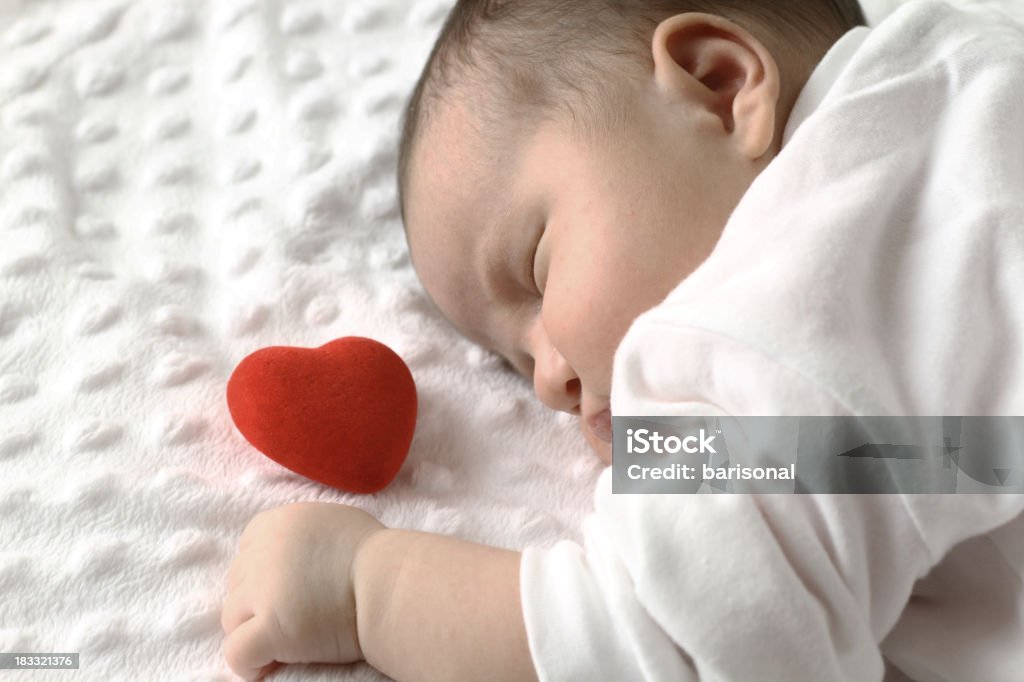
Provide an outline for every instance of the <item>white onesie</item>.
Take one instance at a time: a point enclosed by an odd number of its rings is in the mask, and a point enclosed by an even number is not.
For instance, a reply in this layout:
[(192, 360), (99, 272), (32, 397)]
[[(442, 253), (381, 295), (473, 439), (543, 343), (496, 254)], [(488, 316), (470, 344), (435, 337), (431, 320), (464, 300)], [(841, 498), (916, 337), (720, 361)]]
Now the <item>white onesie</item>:
[[(611, 403), (615, 415), (1024, 415), (1024, 30), (997, 16), (964, 12), (937, 1), (907, 3), (874, 29), (856, 28), (837, 42), (813, 73), (788, 120), (783, 149), (744, 195), (711, 256), (659, 305), (636, 320), (616, 353)], [(524, 551), (521, 566), (522, 604), (531, 653), (541, 680), (842, 682), (890, 679), (1024, 681), (1024, 495), (611, 495), (611, 469), (599, 477), (594, 512), (584, 520), (582, 546), (569, 541)]]

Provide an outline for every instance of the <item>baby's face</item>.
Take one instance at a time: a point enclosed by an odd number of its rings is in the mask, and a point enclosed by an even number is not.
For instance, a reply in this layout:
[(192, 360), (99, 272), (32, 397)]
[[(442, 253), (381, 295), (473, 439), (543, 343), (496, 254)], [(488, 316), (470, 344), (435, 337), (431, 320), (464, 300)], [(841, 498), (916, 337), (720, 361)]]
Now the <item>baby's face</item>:
[(508, 147), (474, 139), (471, 113), (453, 101), (427, 128), (414, 157), (407, 199), (407, 226), (413, 262), (426, 290), (445, 316), (468, 337), (499, 354), (533, 383), (538, 398), (552, 408), (579, 415), (586, 440), (604, 462), (611, 462), (610, 402), (613, 357), (620, 341), (635, 317), (657, 304), (711, 252), (730, 213), (756, 173), (752, 167), (744, 174), (722, 157), (712, 125), (708, 131), (675, 119), (653, 101), (639, 108), (643, 116), (625, 134), (597, 145), (586, 145), (552, 123), (522, 134), (510, 129)]

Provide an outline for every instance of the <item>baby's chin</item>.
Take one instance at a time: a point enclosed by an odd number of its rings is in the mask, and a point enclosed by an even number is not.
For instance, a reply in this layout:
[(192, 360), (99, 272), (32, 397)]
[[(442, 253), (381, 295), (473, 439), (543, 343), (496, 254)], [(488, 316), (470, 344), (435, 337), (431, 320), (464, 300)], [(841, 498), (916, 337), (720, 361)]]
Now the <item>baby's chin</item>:
[(598, 458), (603, 463), (609, 467), (612, 463), (612, 444), (596, 437), (590, 430), (581, 416), (579, 422), (581, 430), (587, 443), (591, 450)]

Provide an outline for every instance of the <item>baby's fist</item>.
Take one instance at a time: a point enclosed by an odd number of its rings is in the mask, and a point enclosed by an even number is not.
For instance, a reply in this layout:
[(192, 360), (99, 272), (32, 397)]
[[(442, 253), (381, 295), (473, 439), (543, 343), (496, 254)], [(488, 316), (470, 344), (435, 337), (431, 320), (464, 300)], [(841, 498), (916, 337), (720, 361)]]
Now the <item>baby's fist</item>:
[(341, 504), (301, 503), (268, 510), (255, 516), (242, 533), (238, 553), (228, 571), (228, 591), (220, 620), (225, 633), (224, 654), (229, 666), (244, 679), (259, 679), (282, 663), (308, 662), (349, 663), (363, 659), (356, 630), (355, 600), (351, 574), (352, 563), (359, 545), (369, 536), (385, 527), (370, 515), (356, 508)]

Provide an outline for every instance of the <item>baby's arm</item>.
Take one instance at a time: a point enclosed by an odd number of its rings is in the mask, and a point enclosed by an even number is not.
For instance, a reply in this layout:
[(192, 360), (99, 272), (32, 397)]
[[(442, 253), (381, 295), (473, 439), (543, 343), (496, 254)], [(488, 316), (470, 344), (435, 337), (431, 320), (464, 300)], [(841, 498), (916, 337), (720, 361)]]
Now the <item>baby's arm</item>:
[(519, 593), (520, 553), (439, 535), (402, 529), (389, 529), (377, 532), (360, 545), (353, 566), (358, 638), (363, 655), (371, 665), (401, 682), (417, 680), (537, 680), (526, 638)]
[(283, 663), (307, 662), (348, 663), (365, 660), (401, 682), (416, 680), (536, 680), (519, 599), (519, 553), (418, 531), (389, 529), (361, 509), (334, 503), (297, 503), (264, 511), (252, 518), (240, 538), (238, 554), (230, 565), (221, 622), (225, 632), (224, 653), (231, 668), (245, 679), (261, 679)]

